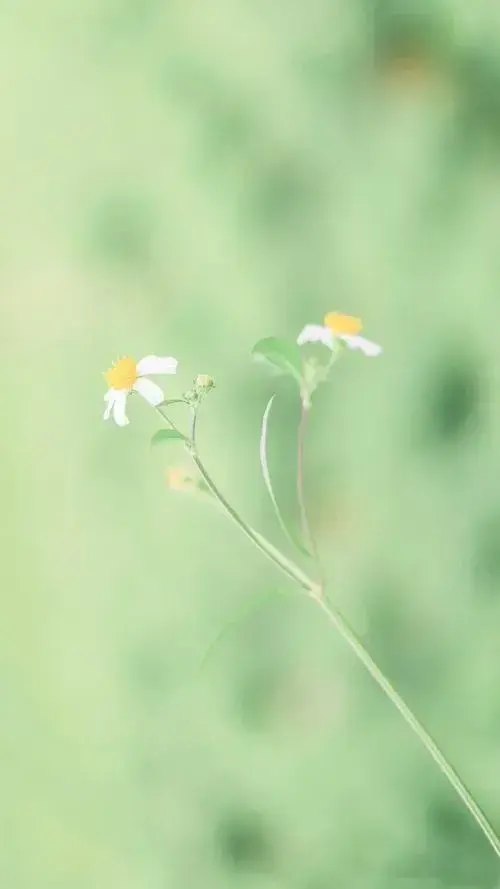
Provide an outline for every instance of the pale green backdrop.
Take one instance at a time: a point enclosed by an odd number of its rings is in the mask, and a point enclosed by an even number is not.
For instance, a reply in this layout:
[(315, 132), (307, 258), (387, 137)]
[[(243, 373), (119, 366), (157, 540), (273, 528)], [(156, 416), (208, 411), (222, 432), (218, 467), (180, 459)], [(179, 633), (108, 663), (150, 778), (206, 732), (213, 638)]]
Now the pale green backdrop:
[[(167, 489), (164, 469), (184, 460), (181, 449), (148, 450), (158, 420), (145, 403), (131, 403), (128, 429), (102, 423), (103, 372), (118, 355), (168, 354), (179, 358), (180, 376), (167, 382), (170, 395), (183, 391), (196, 373), (211, 373), (218, 383), (200, 422), (200, 447), (219, 484), (253, 522), (281, 542), (259, 474), (258, 423), (274, 383), (248, 356), (255, 339), (273, 334), (295, 338), (302, 325), (334, 308), (364, 317), (366, 334), (385, 347), (380, 360), (346, 354), (331, 385), (318, 392), (308, 440), (307, 477), (311, 514), (331, 582), (330, 591), (393, 680), (435, 735), (500, 830), (500, 352), (500, 8), (486, 0), (401, 3), (354, 0), (188, 2), (184, 0), (3, 0), (0, 4), (0, 334), (2, 349), (0, 711), (0, 885), (8, 889), (458, 889), (500, 886), (500, 864), (427, 755), (329, 626), (211, 505)], [(271, 458), (280, 494), (292, 511), (297, 410), (291, 388), (280, 384)]]

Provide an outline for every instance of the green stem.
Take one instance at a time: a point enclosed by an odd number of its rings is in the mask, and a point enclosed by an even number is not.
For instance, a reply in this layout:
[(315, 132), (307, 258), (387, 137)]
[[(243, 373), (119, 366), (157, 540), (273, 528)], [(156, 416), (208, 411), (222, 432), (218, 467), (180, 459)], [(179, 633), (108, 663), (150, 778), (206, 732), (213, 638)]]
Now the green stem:
[(190, 438), (194, 448), (196, 448), (196, 429), (198, 413), (199, 404), (197, 404), (192, 407), (191, 430)]
[(312, 596), (318, 606), (324, 613), (332, 625), (336, 628), (378, 685), (385, 693), (423, 744), (448, 780), (473, 817), (498, 857), (500, 858), (500, 841), (490, 822), (442, 751), (393, 686), (365, 648), (361, 640), (341, 613), (322, 599)]
[(325, 588), (325, 577), (315, 537), (312, 531), (307, 510), (304, 491), (304, 441), (310, 407), (309, 400), (301, 397), (301, 412), (298, 430), (297, 457), (297, 494), (301, 521), (302, 533), (308, 547), (315, 561), (319, 573), (321, 590)]
[(258, 532), (249, 525), (228, 502), (211, 477), (197, 453), (193, 447), (192, 458), (206, 484), (230, 517), (260, 551), (272, 561), (291, 579), (295, 581), (310, 594), (318, 592), (318, 585), (311, 579), (293, 562)]
[[(385, 693), (423, 744), (466, 806), (496, 853), (500, 858), (500, 842), (486, 816), (436, 743), (396, 690), (365, 648), (361, 640), (340, 612), (325, 601), (324, 597), (312, 594), (311, 598), (315, 600), (330, 622), (338, 631), (379, 686)], [(298, 433), (298, 452), (297, 485), (303, 532), (314, 556), (321, 574), (321, 591), (324, 591), (324, 579), (317, 546), (311, 530), (305, 502), (303, 478), (303, 459), (304, 439), (309, 411), (309, 405), (303, 398)]]
[[(156, 410), (159, 414), (169, 425), (172, 429), (182, 435), (182, 434), (176, 425), (164, 411), (163, 405), (156, 406)], [(179, 399), (178, 402), (184, 401), (183, 399)]]
[(164, 407), (169, 406), (173, 404), (184, 404), (188, 405), (190, 403), (184, 398), (174, 398), (172, 399), (167, 399), (160, 404), (159, 407)]
[[(323, 612), (379, 686), (393, 704), (432, 757), (459, 797), (467, 808), (496, 854), (500, 859), (500, 840), (488, 819), (435, 741), (405, 702), (371, 656), (358, 636), (340, 612), (324, 600), (322, 586), (312, 580), (294, 563), (243, 520), (222, 494), (206, 469), (197, 452), (195, 439), (197, 407), (193, 407), (191, 437), (188, 445), (192, 458), (208, 487), (230, 517), (258, 549), (272, 561), (290, 578), (296, 581), (307, 593), (309, 597)], [(156, 409), (172, 428), (177, 428), (160, 408)]]
[[(192, 410), (190, 441), (186, 445), (194, 462), (207, 486), (223, 508), (234, 522), (260, 551), (276, 565), (291, 579), (308, 592), (316, 593), (318, 589), (317, 584), (311, 579), (293, 562), (258, 532), (249, 525), (229, 503), (221, 492), (204, 465), (197, 451), (196, 440), (196, 426), (198, 405), (193, 405)], [(180, 431), (169, 417), (165, 414), (161, 405), (156, 408), (164, 420), (176, 431)]]

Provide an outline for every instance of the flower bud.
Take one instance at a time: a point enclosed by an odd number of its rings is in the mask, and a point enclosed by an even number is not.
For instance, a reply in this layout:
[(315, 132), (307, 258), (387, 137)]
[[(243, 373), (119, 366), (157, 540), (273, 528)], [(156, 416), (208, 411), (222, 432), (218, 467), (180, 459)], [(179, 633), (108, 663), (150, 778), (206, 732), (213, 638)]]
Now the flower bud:
[(184, 491), (192, 489), (195, 483), (193, 478), (181, 467), (169, 468), (165, 473), (165, 479), (168, 487), (173, 490), (178, 491)]
[(165, 470), (165, 479), (167, 486), (170, 490), (198, 495), (204, 495), (213, 496), (206, 482), (201, 478), (193, 478), (185, 468), (181, 467), (173, 467)]
[(194, 382), (195, 388), (200, 392), (206, 393), (215, 387), (215, 383), (213, 378), (206, 374), (199, 374), (196, 378)]

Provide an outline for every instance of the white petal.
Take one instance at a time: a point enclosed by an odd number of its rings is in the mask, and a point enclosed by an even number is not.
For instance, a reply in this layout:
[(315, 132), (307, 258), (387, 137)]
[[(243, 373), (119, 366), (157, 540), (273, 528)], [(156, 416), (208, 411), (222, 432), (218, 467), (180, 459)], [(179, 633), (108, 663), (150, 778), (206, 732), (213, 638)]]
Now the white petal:
[(320, 342), (331, 348), (333, 347), (333, 335), (331, 331), (328, 327), (319, 325), (306, 325), (298, 336), (297, 341), (299, 345), (310, 342)]
[(140, 377), (147, 374), (175, 374), (177, 370), (178, 362), (174, 357), (160, 357), (153, 355), (145, 357), (138, 362), (137, 367), (137, 372)]
[(341, 337), (348, 347), (352, 349), (360, 349), (367, 357), (374, 357), (379, 355), (382, 351), (381, 346), (360, 336), (348, 336), (346, 335)]
[(154, 382), (144, 377), (139, 377), (134, 384), (133, 389), (137, 392), (151, 405), (155, 407), (162, 403), (164, 400), (164, 395), (162, 389)]
[(121, 427), (128, 425), (130, 421), (127, 417), (125, 412), (128, 393), (126, 390), (115, 390), (114, 398), (112, 402), (112, 408), (113, 418), (116, 424)]
[(116, 390), (111, 389), (106, 392), (103, 399), (107, 402), (103, 417), (104, 420), (108, 420), (110, 418), (116, 394)]

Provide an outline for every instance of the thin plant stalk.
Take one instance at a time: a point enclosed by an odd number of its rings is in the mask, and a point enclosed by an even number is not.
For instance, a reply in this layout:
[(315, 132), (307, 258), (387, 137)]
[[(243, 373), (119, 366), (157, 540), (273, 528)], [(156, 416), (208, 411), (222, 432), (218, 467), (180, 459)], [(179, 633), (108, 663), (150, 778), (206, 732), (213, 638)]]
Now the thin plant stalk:
[(327, 601), (324, 595), (324, 575), (316, 542), (310, 526), (305, 499), (303, 481), (304, 475), (303, 462), (305, 433), (311, 401), (301, 398), (301, 415), (298, 431), (297, 487), (303, 532), (307, 538), (321, 576), (321, 595), (309, 594), (326, 616), (329, 621), (337, 630), (382, 690), (387, 696), (428, 751), (471, 814), (496, 853), (500, 858), (500, 841), (485, 814), (476, 802), (456, 771), (449, 762), (435, 741), (396, 690), (392, 684), (370, 655), (360, 638), (341, 613)]
[[(260, 551), (301, 587), (309, 592), (317, 589), (317, 584), (304, 573), (301, 568), (279, 550), (269, 541), (245, 521), (226, 499), (215, 483), (198, 454), (195, 440), (192, 436), (196, 428), (197, 406), (193, 406), (191, 438), (186, 440), (186, 447), (206, 484), (219, 503), (234, 522)], [(178, 428), (166, 414), (161, 405), (156, 408), (158, 412), (174, 431), (179, 432)]]
[[(252, 528), (229, 503), (219, 490), (198, 454), (195, 436), (198, 404), (192, 408), (192, 423), (191, 436), (187, 441), (187, 447), (199, 471), (212, 493), (229, 516), (259, 550), (275, 563), (289, 578), (294, 580), (306, 591), (308, 596), (324, 614), (332, 626), (336, 629), (371, 676), (395, 707), (426, 749), (468, 810), (492, 848), (496, 855), (500, 859), (500, 840), (490, 822), (458, 774), (427, 730), (396, 690), (390, 681), (371, 656), (362, 641), (341, 613), (325, 600), (323, 587), (309, 577), (294, 563), (265, 538)], [(160, 407), (156, 409), (173, 429), (178, 429)], [(307, 513), (304, 506), (303, 513), (307, 519)], [(302, 431), (306, 424), (303, 420)], [(301, 446), (300, 455), (304, 451)]]
[(315, 537), (312, 531), (308, 516), (305, 498), (304, 487), (304, 442), (310, 408), (310, 404), (305, 399), (301, 399), (301, 413), (298, 428), (297, 457), (297, 495), (300, 514), (302, 533), (307, 545), (308, 546), (315, 561), (319, 575), (319, 586), (323, 592), (325, 585), (325, 577)]
[(498, 857), (500, 858), (500, 840), (485, 814), (432, 737), (402, 698), (368, 652), (361, 640), (340, 612), (323, 599), (311, 596), (330, 622), (335, 627), (370, 674), (394, 705), (427, 750), (469, 811)]

